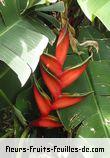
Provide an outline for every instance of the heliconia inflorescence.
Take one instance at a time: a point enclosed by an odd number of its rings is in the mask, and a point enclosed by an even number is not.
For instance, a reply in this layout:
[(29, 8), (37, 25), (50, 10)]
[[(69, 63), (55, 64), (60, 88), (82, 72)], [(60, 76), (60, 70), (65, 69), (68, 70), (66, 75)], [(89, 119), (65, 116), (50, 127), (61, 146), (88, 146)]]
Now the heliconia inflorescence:
[(40, 59), (43, 64), (52, 72), (55, 76), (60, 77), (62, 73), (62, 67), (60, 63), (59, 62), (56, 57), (46, 54), (42, 54), (44, 55), (41, 55)]
[(83, 65), (76, 68), (73, 67), (73, 68), (66, 69), (62, 74), (60, 78), (60, 80), (62, 84), (62, 88), (64, 88), (68, 86), (72, 83), (78, 79), (85, 70), (87, 67), (88, 63), (87, 63), (83, 64)]
[(74, 104), (78, 103), (84, 99), (84, 96), (76, 97), (73, 96), (73, 97), (69, 95), (61, 95), (53, 104), (51, 108), (53, 110), (61, 109), (64, 108), (68, 107), (72, 105), (76, 105)]
[(60, 63), (63, 67), (63, 65), (66, 59), (67, 54), (69, 47), (69, 33), (66, 27), (65, 27), (61, 29), (58, 40), (57, 44), (56, 49), (55, 55), (57, 59)]
[(89, 63), (89, 59), (92, 57), (90, 57), (81, 64), (74, 67), (68, 68), (63, 70), (63, 66), (67, 56), (67, 54), (69, 47), (69, 33), (66, 26), (63, 28), (62, 28), (59, 34), (58, 41), (56, 47), (56, 49), (55, 56), (50, 55), (46, 54), (41, 55), (40, 60), (40, 69), (42, 77), (45, 83), (51, 94), (51, 100), (45, 92), (41, 91), (39, 87), (38, 82), (35, 84), (33, 88), (35, 100), (41, 115), (40, 118), (39, 118), (31, 123), (31, 126), (42, 127), (55, 128), (60, 127), (63, 125), (57, 121), (53, 119), (53, 117), (49, 115), (51, 111), (52, 111), (69, 107), (75, 105), (83, 100), (89, 94), (79, 95), (74, 95), (76, 94), (71, 95), (67, 93), (62, 93), (63, 89), (65, 88), (76, 81), (82, 74), (86, 69)]
[(40, 71), (41, 69), (42, 78), (43, 78), (45, 83), (50, 91), (55, 100), (56, 100), (61, 93), (61, 85), (60, 80), (59, 80), (55, 77), (46, 71), (47, 70), (43, 68), (45, 67), (41, 66)]
[(53, 119), (51, 116), (47, 116), (45, 117), (41, 117), (31, 123), (31, 126), (38, 127), (42, 127), (55, 128), (62, 127), (62, 124), (54, 120)]
[(33, 89), (34, 95), (36, 103), (40, 112), (42, 116), (46, 116), (50, 113), (51, 109), (51, 103), (49, 98), (44, 94), (45, 95), (41, 94), (41, 93), (35, 85), (34, 84)]

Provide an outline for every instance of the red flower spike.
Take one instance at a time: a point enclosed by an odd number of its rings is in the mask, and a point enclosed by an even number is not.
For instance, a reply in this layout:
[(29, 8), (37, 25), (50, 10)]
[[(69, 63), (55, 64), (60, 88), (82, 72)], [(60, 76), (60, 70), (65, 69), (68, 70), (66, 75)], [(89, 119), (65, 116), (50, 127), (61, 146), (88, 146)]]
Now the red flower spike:
[(62, 67), (58, 60), (57, 61), (56, 57), (46, 54), (42, 54), (44, 55), (41, 55), (40, 59), (43, 64), (48, 68), (49, 68), (50, 71), (55, 74), (55, 76), (59, 77), (61, 75), (62, 71)]
[(62, 88), (65, 88), (78, 79), (81, 75), (86, 69), (88, 65), (88, 63), (87, 63), (83, 64), (83, 65), (76, 68), (72, 68), (65, 70), (62, 74), (60, 79)]
[(68, 106), (72, 106), (82, 101), (85, 97), (86, 96), (75, 96), (77, 97), (73, 96), (64, 94), (65, 95), (62, 95), (55, 101), (51, 107), (52, 110), (55, 110), (70, 107)]
[(41, 66), (40, 68), (42, 76), (45, 82), (45, 83), (50, 91), (55, 100), (56, 100), (61, 93), (61, 86), (60, 81), (51, 74), (48, 72), (47, 71), (44, 67), (45, 66)]
[(64, 63), (66, 58), (69, 47), (69, 33), (66, 27), (65, 27), (61, 29), (58, 40), (56, 48), (56, 57), (59, 61), (62, 66), (63, 66)]
[(40, 117), (40, 118), (36, 120), (31, 123), (31, 126), (40, 127), (54, 128), (62, 127), (62, 124), (58, 122), (53, 120), (50, 116), (45, 116), (47, 117)]
[(35, 100), (37, 105), (38, 105), (39, 110), (42, 116), (46, 116), (50, 113), (51, 109), (51, 104), (49, 98), (48, 98), (40, 93), (36, 87), (35, 84), (33, 88)]

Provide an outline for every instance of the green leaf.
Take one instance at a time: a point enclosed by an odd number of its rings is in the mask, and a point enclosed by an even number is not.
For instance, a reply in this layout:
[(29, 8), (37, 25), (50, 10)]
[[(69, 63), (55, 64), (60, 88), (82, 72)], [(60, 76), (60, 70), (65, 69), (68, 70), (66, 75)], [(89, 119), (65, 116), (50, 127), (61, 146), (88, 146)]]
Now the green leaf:
[(92, 81), (92, 85), (94, 89), (96, 94), (100, 96), (109, 96), (110, 94), (110, 79), (109, 81), (110, 74), (109, 76), (110, 71), (109, 66), (110, 68), (110, 62), (105, 60), (101, 60), (103, 61), (94, 61), (91, 65), (90, 63), (89, 69), (89, 73), (88, 71), (91, 81)]
[(0, 4), (0, 12), (4, 21), (6, 25), (11, 25), (12, 24), (19, 19), (18, 13), (17, 9), (16, 0), (15, 1), (15, 3), (13, 0), (7, 1), (9, 0), (5, 0), (4, 4), (6, 4), (4, 6)]
[(31, 87), (23, 91), (21, 91), (21, 92), (17, 97), (16, 102), (16, 106), (22, 113), (26, 114), (30, 111), (29, 110), (31, 104), (30, 100), (32, 100), (33, 91), (32, 93), (32, 87)]
[(22, 0), (24, 1), (20, 0), (17, 0), (18, 6), (18, 8), (22, 15), (27, 9), (28, 9), (34, 6), (34, 5), (38, 5), (36, 4), (41, 0)]
[(1, 13), (4, 20), (5, 24), (2, 28), (2, 31), (0, 28), (0, 60), (4, 61), (13, 71), (17, 74), (22, 86), (25, 84), (29, 77), (31, 73), (31, 69), (33, 72), (36, 68), (39, 61), (39, 58), (45, 48), (46, 48), (48, 41), (47, 37), (39, 33), (37, 33), (35, 27), (32, 25), (31, 24), (30, 19), (25, 19), (20, 17), (18, 13), (16, 0), (14, 3), (12, 0), (10, 0), (10, 2), (7, 0), (5, 6), (0, 5)]
[(27, 125), (26, 119), (25, 119), (20, 110), (15, 107), (11, 102), (9, 99), (1, 89), (0, 90), (0, 98), (1, 104), (4, 104), (6, 106), (10, 106), (14, 113), (16, 117), (25, 128)]
[(37, 11), (50, 12), (56, 11), (57, 12), (63, 12), (65, 10), (63, 1), (61, 1), (54, 4), (45, 6), (44, 5), (38, 6), (35, 7), (36, 12)]
[(21, 136), (21, 138), (28, 138), (29, 136), (30, 128), (28, 126), (24, 131)]
[(60, 25), (58, 20), (54, 17), (48, 14), (41, 12), (37, 12), (37, 16), (38, 15), (42, 17), (48, 21), (57, 28), (60, 28)]
[(36, 117), (38, 113), (36, 104), (34, 100), (33, 91), (32, 87), (30, 87), (26, 89), (21, 91), (17, 96), (16, 101), (16, 106), (22, 113), (29, 122), (35, 119), (36, 119)]
[(1, 61), (0, 66), (0, 78), (1, 80), (3, 76), (4, 77), (10, 69), (10, 68), (3, 63)]
[[(77, 133), (77, 136), (80, 137), (105, 137), (101, 131), (102, 125), (104, 124), (105, 133), (108, 138), (110, 135), (110, 129), (109, 122), (110, 116), (109, 111), (110, 99), (110, 84), (109, 77), (110, 69), (109, 71), (110, 63), (108, 59), (110, 59), (109, 46), (110, 48), (109, 39), (106, 38), (99, 32), (94, 28), (90, 26), (86, 26), (88, 27), (82, 27), (81, 29), (79, 38), (80, 42), (83, 42), (87, 40), (96, 40), (99, 44), (99, 54), (95, 54), (94, 59), (100, 61), (95, 61), (90, 64), (88, 70), (88, 75), (91, 86), (95, 93), (95, 94), (94, 98), (98, 108), (97, 113), (95, 113), (88, 118), (84, 120)], [(100, 120), (98, 118), (99, 115), (102, 116)]]
[[(104, 137), (103, 136), (100, 130), (100, 126), (102, 126), (102, 122), (105, 126), (105, 129), (107, 137), (109, 137), (110, 135), (110, 129), (109, 122), (110, 116), (109, 112), (110, 104), (110, 84), (109, 77), (110, 69), (109, 71), (110, 62), (106, 61), (94, 61), (89, 67), (89, 73), (88, 73), (90, 77), (90, 81), (92, 85), (93, 90), (94, 90), (96, 95), (95, 96), (99, 109), (99, 112), (90, 117), (89, 119), (84, 121), (83, 126), (81, 128), (80, 127), (78, 132), (80, 136), (85, 136), (85, 134), (81, 132), (84, 132), (85, 130), (89, 131), (85, 133), (87, 133), (87, 137), (88, 135), (92, 136), (92, 132), (94, 137), (98, 136), (100, 133), (100, 137)], [(102, 115), (102, 120), (98, 120), (97, 118), (98, 114)], [(96, 122), (99, 122), (99, 126), (97, 126), (98, 123)]]
[[(20, 83), (15, 73), (5, 64), (2, 63), (4, 62), (1, 62), (0, 67), (0, 89), (2, 89), (9, 99), (13, 102), (15, 99), (16, 95), (18, 92), (20, 88)], [(14, 80), (14, 84), (13, 82)], [(11, 92), (10, 90), (11, 88)]]
[(7, 130), (7, 133), (6, 133), (2, 136), (0, 138), (12, 138), (12, 137), (14, 133), (14, 132), (11, 128), (8, 132)]
[[(53, 32), (45, 23), (40, 20), (41, 19), (36, 18), (36, 21), (35, 18), (29, 17), (31, 21), (31, 24), (36, 28), (37, 32), (38, 32), (46, 36), (46, 38), (47, 36), (51, 44), (53, 44), (55, 42), (56, 36)], [(45, 41), (44, 40), (44, 42), (45, 42)], [(42, 43), (42, 45), (43, 45), (43, 44)]]
[(17, 118), (15, 116), (14, 119), (14, 134), (15, 138), (20, 138), (22, 134), (24, 129), (21, 125)]
[(110, 3), (110, 1), (108, 0), (102, 0), (98, 1), (92, 0), (84, 0), (86, 1), (82, 0), (77, 0), (81, 8), (85, 14), (91, 21), (93, 20), (95, 16), (97, 16), (107, 28), (110, 32), (110, 21), (107, 19), (109, 19), (110, 11), (110, 7), (109, 9)]
[[(103, 90), (103, 86), (101, 89), (100, 87), (100, 81), (104, 81), (102, 83), (105, 85), (104, 83), (109, 82), (110, 74), (109, 66), (110, 62), (105, 64), (98, 61), (92, 61), (89, 67), (89, 72), (92, 72), (91, 77), (88, 77), (88, 75), (86, 72), (73, 84), (69, 87), (64, 90), (66, 92), (71, 92), (69, 93), (76, 92), (82, 92), (95, 91), (95, 94), (92, 94), (90, 95), (83, 101), (74, 106), (58, 111), (59, 116), (66, 129), (66, 130), (70, 131), (77, 126), (82, 122), (82, 124), (79, 129), (77, 135), (77, 137), (103, 137), (109, 137), (110, 135), (109, 124), (107, 124), (107, 120), (108, 122), (110, 115), (109, 116), (110, 105), (109, 107), (107, 96), (103, 96), (103, 103), (100, 98), (101, 98), (102, 93), (103, 94), (110, 94), (110, 90), (109, 88), (105, 90), (107, 92), (105, 93)], [(69, 55), (67, 60), (65, 66), (67, 66), (71, 64), (75, 61), (75, 63), (81, 62), (81, 61), (78, 56), (74, 54), (75, 55)], [(96, 77), (99, 75), (97, 74), (104, 74), (100, 76), (101, 77)], [(97, 87), (92, 85), (97, 84)], [(94, 78), (96, 78), (93, 81), (92, 76)], [(85, 132), (83, 132), (83, 129), (85, 129)], [(100, 90), (100, 93), (97, 93), (97, 91), (99, 92)], [(106, 105), (106, 108), (102, 108), (105, 107)], [(108, 70), (107, 68), (108, 66)], [(104, 70), (105, 68), (105, 72)], [(96, 80), (97, 78), (97, 82)]]
[(17, 118), (20, 122), (20, 124), (21, 122), (23, 126), (26, 127), (27, 126), (27, 122), (23, 115), (22, 114), (20, 110), (18, 110), (14, 105), (14, 111)]
[(80, 36), (78, 38), (79, 42), (81, 42), (81, 43), (86, 41), (89, 40), (94, 40), (98, 42), (99, 46), (99, 51), (96, 55), (96, 52), (94, 55), (94, 59), (97, 60), (106, 60), (110, 59), (110, 38), (107, 38), (97, 30), (93, 27), (91, 26), (84, 26), (86, 27), (81, 27), (80, 32)]
[(9, 99), (1, 89), (0, 90), (0, 99), (1, 103), (0, 101), (1, 105), (10, 106), (12, 109), (13, 106), (10, 100)]
[(110, 129), (109, 122), (110, 116), (109, 111), (110, 105), (109, 107), (110, 103), (110, 80), (108, 79), (109, 77), (110, 72), (109, 68), (110, 66), (110, 62), (106, 61), (97, 62), (99, 61), (95, 62), (94, 61), (92, 65), (90, 65), (89, 69), (89, 73), (92, 85), (94, 90), (96, 94), (97, 103), (99, 104), (100, 112), (102, 114), (102, 118), (104, 122), (106, 128), (110, 136)]

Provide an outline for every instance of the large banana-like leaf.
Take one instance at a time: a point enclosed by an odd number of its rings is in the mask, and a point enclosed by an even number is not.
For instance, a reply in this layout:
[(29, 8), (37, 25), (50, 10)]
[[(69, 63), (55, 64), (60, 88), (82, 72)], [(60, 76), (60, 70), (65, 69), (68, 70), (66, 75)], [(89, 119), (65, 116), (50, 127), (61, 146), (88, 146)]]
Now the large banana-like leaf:
[(18, 15), (17, 2), (12, 0), (8, 1), (9, 0), (5, 0), (5, 5), (0, 4), (0, 12), (2, 16), (1, 23), (2, 21), (0, 28), (0, 60), (4, 61), (4, 62), (14, 70), (18, 76), (18, 77), (21, 82), (22, 86), (25, 84), (29, 77), (31, 73), (31, 68), (33, 72), (34, 71), (37, 65), (41, 54), (47, 45), (48, 41), (48, 38), (41, 34), (36, 32), (34, 26), (31, 24), (30, 19), (24, 19)]
[[(7, 66), (6, 64), (1, 63), (0, 66), (0, 88), (8, 97), (12, 102), (14, 101), (15, 97), (17, 94), (21, 86), (16, 74), (8, 67)], [(13, 83), (14, 80), (14, 85)], [(11, 88), (11, 92), (10, 90)]]
[[(110, 58), (110, 38), (107, 38), (96, 29), (94, 27), (88, 26), (84, 26), (86, 27), (82, 27), (80, 32), (79, 41), (82, 43), (89, 40), (94, 40), (98, 42), (99, 48), (99, 52), (96, 54), (94, 54), (95, 60), (109, 60)], [(108, 37), (109, 37), (108, 31), (107, 33)]]
[(24, 12), (25, 10), (33, 6), (34, 5), (35, 5), (42, 0), (22, 0), (24, 1), (20, 0), (17, 0), (18, 6), (20, 11)]
[(77, 0), (80, 6), (87, 17), (92, 21), (96, 15), (99, 19), (100, 19), (110, 32), (110, 21), (108, 20), (109, 18), (110, 12), (110, 8), (109, 10), (110, 6), (110, 1), (108, 0), (99, 0), (101, 1), (97, 0)]
[[(18, 5), (19, 9), (23, 12), (27, 9), (31, 8), (33, 6), (41, 4), (40, 5), (42, 4), (49, 3), (55, 3), (53, 1), (49, 0), (22, 0), (24, 1), (20, 0), (17, 0)], [(58, 0), (56, 0), (56, 1), (57, 1)]]
[[(104, 47), (100, 47), (100, 51), (101, 55), (103, 53), (101, 56), (103, 60), (91, 61), (87, 72), (86, 72), (72, 85), (66, 89), (64, 90), (66, 91), (73, 92), (73, 91), (77, 92), (81, 92), (94, 91), (94, 93), (89, 96), (82, 102), (72, 107), (62, 110), (58, 111), (58, 113), (62, 122), (67, 130), (70, 131), (78, 125), (80, 124), (79, 128), (77, 132), (76, 137), (94, 137), (92, 138), (101, 137), (110, 137), (110, 124), (109, 126), (110, 118), (110, 78), (110, 71), (109, 66), (110, 68), (110, 61), (106, 60), (109, 55), (108, 51), (109, 47), (108, 48), (106, 44), (104, 51)], [(96, 40), (96, 35), (98, 32), (96, 31), (93, 35), (93, 29), (95, 31), (92, 27), (92, 32), (90, 33), (87, 27), (83, 32), (82, 34), (81, 32), (81, 36), (84, 39), (80, 38), (81, 41), (84, 41), (91, 38), (89, 37), (90, 35), (93, 41), (94, 37)], [(73, 54), (72, 54), (68, 56), (68, 59), (65, 65), (66, 66), (70, 65), (71, 63), (72, 65), (75, 60), (75, 63), (81, 62), (81, 60), (77, 55)], [(98, 39), (99, 41), (100, 39), (100, 46), (104, 45), (105, 40), (101, 42), (100, 38), (101, 34)], [(104, 53), (108, 52), (108, 56), (106, 53), (105, 57), (104, 58)]]

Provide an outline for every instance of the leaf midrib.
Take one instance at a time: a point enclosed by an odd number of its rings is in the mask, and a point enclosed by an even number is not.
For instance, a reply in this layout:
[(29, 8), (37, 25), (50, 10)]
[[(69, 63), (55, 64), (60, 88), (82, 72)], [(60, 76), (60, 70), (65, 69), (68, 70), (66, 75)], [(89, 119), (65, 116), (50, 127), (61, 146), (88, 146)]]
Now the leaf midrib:
[(16, 25), (23, 20), (21, 20), (21, 19), (17, 21), (12, 25), (5, 28), (7, 29), (2, 30), (4, 31), (0, 33), (0, 38), (2, 36), (10, 30)]

